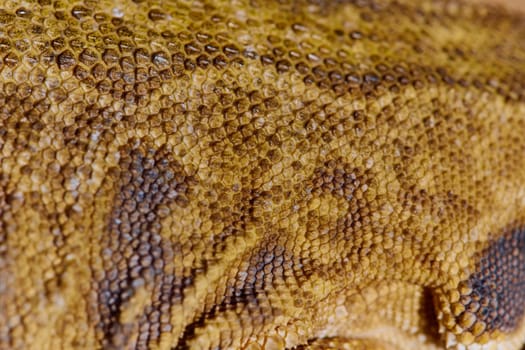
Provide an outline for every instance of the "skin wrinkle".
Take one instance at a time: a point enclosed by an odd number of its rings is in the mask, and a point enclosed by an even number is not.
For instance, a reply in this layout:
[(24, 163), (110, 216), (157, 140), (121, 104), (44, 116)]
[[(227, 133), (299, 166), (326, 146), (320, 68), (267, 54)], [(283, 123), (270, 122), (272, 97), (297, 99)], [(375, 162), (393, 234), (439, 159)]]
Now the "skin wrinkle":
[(521, 350), (525, 339), (523, 300), (525, 241), (525, 21), (514, 1), (512, 13), (500, 7), (453, 0), (297, 0), (291, 1), (81, 0), (18, 2), (0, 0), (0, 349), (488, 349)]

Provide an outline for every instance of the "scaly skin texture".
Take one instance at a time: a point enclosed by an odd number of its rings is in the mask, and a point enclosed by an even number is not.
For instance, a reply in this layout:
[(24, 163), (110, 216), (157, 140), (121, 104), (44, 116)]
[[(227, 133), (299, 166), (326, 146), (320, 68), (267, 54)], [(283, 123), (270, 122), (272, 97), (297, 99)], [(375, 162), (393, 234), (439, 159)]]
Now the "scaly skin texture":
[(284, 0), (184, 1), (35, 0), (23, 2), (0, 0), (0, 349), (461, 349), (521, 349), (525, 337), (525, 18), (495, 8), (451, 1)]

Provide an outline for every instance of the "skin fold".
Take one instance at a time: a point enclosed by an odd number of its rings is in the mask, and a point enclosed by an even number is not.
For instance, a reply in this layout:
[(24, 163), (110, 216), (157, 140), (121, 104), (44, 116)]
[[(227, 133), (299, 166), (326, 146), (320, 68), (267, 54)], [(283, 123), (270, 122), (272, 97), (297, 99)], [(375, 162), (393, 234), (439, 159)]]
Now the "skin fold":
[(522, 2), (507, 3), (509, 10), (488, 2), (445, 0), (218, 0), (115, 0), (0, 0), (0, 349), (491, 349), (520, 350), (525, 344), (525, 23)]

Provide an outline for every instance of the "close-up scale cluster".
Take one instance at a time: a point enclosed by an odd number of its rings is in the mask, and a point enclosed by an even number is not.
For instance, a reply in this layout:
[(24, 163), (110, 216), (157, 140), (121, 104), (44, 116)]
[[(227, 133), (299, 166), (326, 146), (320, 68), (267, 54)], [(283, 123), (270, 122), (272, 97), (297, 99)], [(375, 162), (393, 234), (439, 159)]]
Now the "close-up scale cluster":
[(250, 349), (410, 349), (521, 350), (525, 340), (525, 16), (500, 7), (449, 0), (163, 0), (0, 0), (0, 349)]

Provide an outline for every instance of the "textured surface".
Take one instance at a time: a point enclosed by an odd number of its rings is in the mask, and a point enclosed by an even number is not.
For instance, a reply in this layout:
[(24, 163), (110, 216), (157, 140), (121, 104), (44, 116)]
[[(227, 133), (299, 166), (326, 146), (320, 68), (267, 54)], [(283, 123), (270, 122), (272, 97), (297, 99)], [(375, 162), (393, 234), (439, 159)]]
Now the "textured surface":
[(524, 18), (498, 9), (448, 1), (300, 1), (66, 1), (45, 0), (20, 2), (0, 0), (0, 349), (443, 349), (521, 349), (525, 338), (525, 29)]

